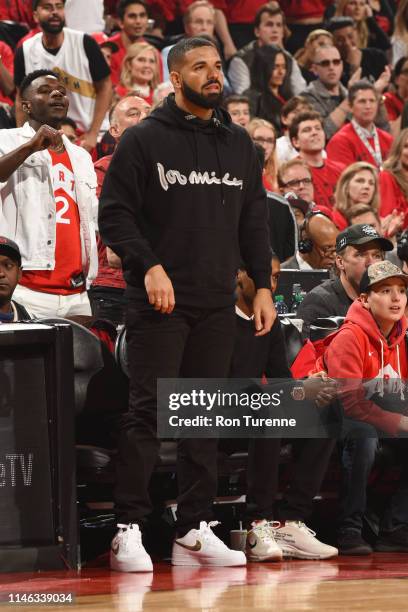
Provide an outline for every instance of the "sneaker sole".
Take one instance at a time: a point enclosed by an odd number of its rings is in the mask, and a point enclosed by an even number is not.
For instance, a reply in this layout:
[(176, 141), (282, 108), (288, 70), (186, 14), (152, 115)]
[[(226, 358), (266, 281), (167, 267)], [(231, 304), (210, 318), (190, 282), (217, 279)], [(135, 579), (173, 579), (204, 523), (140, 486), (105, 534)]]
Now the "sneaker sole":
[(280, 562), (283, 560), (283, 556), (282, 552), (277, 552), (270, 555), (260, 556), (255, 555), (247, 554), (247, 560), (251, 562)]
[(211, 566), (233, 567), (246, 565), (246, 558), (240, 560), (238, 559), (233, 561), (217, 557), (213, 558), (209, 557), (203, 558), (198, 558), (187, 554), (179, 553), (174, 555), (173, 553), (171, 563), (176, 566), (190, 566), (194, 567)]
[(115, 571), (131, 573), (132, 572), (153, 572), (153, 567), (152, 563), (148, 564), (147, 562), (142, 563), (138, 563), (129, 561), (120, 561), (111, 553), (110, 560), (110, 568)]
[(306, 559), (315, 560), (319, 560), (332, 558), (338, 556), (338, 552), (335, 548), (335, 552), (327, 553), (310, 553), (285, 545), (280, 545), (284, 558)]
[(378, 544), (375, 547), (375, 552), (387, 552), (394, 553), (392, 552), (399, 553), (397, 552), (406, 553), (408, 552), (408, 547), (394, 545)]

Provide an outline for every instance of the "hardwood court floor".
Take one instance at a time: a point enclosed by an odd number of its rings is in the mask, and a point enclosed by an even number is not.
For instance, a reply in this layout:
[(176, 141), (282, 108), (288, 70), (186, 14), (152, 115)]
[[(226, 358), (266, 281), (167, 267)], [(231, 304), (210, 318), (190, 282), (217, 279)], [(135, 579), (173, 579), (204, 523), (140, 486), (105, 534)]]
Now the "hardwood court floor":
[[(173, 567), (166, 563), (156, 564), (154, 574), (123, 574), (109, 571), (106, 566), (107, 558), (102, 559), (99, 567), (87, 568), (79, 572), (66, 571), (25, 574), (0, 574), (0, 610), (31, 610), (98, 612), (180, 611), (197, 610), (208, 612), (233, 612), (253, 610), (268, 610), (300, 612), (320, 610), (330, 612), (343, 610), (348, 611), (392, 612), (408, 610), (408, 554), (378, 554), (364, 558), (341, 557), (328, 561), (296, 561), (268, 564), (251, 564), (243, 568), (217, 568), (205, 569)], [(70, 591), (76, 594), (75, 604), (63, 606), (45, 605), (35, 606), (8, 604), (8, 593), (65, 593)]]

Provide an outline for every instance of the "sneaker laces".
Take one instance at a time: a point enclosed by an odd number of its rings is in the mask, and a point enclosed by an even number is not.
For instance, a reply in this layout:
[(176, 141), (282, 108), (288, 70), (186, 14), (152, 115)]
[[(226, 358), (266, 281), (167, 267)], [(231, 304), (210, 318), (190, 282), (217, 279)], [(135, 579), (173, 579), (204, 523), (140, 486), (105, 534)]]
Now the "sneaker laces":
[(275, 540), (275, 536), (276, 530), (280, 525), (280, 521), (268, 521), (264, 523), (257, 524), (253, 529), (256, 530), (256, 534), (259, 539), (263, 541), (268, 541)]
[(315, 532), (307, 526), (304, 522), (298, 521), (291, 521), (291, 523), (293, 523), (303, 532), (310, 536), (315, 537), (316, 536), (316, 532)]
[(137, 524), (131, 524), (117, 524), (117, 527), (120, 529), (121, 541), (123, 544), (123, 548), (127, 551), (132, 548), (136, 547), (142, 547), (141, 533), (139, 528)]
[(218, 521), (211, 521), (207, 523), (203, 521), (200, 524), (200, 528), (198, 531), (202, 537), (204, 541), (206, 541), (211, 544), (212, 543), (218, 546), (222, 545), (223, 549), (228, 549), (224, 542), (212, 531), (212, 528), (216, 526), (222, 524)]

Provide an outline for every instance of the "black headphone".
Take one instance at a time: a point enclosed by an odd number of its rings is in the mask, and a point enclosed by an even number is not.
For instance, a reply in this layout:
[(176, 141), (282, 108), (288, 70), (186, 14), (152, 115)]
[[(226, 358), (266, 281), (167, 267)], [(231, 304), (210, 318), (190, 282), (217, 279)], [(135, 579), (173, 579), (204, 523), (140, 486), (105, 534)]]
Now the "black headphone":
[(308, 229), (309, 221), (317, 212), (309, 211), (305, 216), (305, 218), (302, 224), (299, 228), (299, 233), (298, 250), (301, 254), (305, 254), (310, 253), (313, 249), (314, 244), (312, 240), (308, 236)]
[(308, 228), (310, 219), (316, 215), (322, 215), (328, 217), (325, 213), (317, 208), (308, 212), (307, 213), (303, 222), (299, 229), (298, 251), (302, 254), (306, 254), (309, 253), (313, 250), (314, 244), (308, 235)]

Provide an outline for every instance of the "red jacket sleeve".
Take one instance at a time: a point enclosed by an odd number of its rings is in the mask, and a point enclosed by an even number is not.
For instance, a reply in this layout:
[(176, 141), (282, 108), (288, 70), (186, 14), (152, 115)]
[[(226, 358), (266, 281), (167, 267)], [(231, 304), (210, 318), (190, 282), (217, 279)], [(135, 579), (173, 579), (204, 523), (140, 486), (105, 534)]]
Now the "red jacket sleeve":
[(335, 161), (339, 163), (344, 167), (348, 166), (356, 161), (351, 147), (350, 142), (346, 135), (340, 133), (336, 133), (330, 140), (326, 148), (328, 159)]
[(381, 217), (385, 217), (390, 214), (396, 209), (400, 212), (404, 212), (406, 216), (405, 221), (405, 227), (408, 221), (408, 203), (404, 195), (393, 176), (387, 171), (382, 171), (379, 175), (380, 205), (379, 213)]
[(365, 390), (362, 383), (364, 376), (364, 363), (368, 354), (368, 347), (361, 340), (355, 329), (347, 327), (341, 329), (329, 346), (325, 354), (324, 359), (328, 375), (338, 381), (339, 385), (340, 396), (346, 416), (372, 425), (376, 428), (392, 435), (397, 435), (401, 419), (401, 415), (384, 410), (370, 400), (365, 399)]

